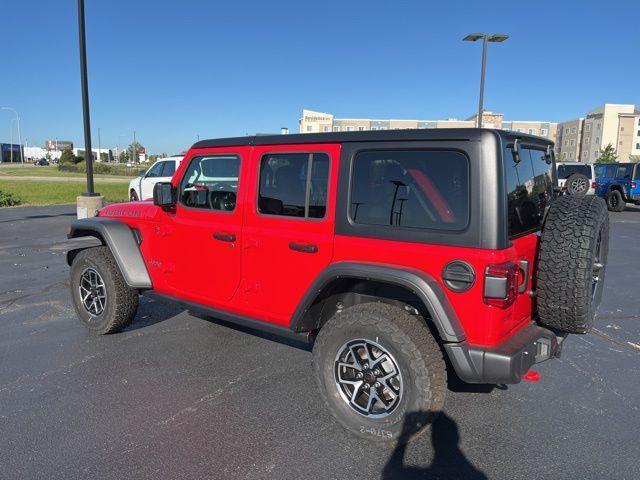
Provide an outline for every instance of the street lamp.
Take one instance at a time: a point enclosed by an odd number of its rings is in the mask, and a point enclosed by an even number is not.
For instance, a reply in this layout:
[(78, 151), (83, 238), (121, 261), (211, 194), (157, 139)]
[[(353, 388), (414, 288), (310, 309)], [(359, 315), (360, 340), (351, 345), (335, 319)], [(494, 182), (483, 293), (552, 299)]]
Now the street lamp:
[(503, 42), (509, 38), (509, 36), (505, 34), (495, 34), (489, 35), (482, 33), (472, 33), (463, 38), (463, 41), (469, 41), (473, 42), (483, 39), (482, 62), (480, 85), (480, 89), (479, 104), (477, 122), (477, 127), (481, 128), (482, 124), (483, 110), (483, 103), (484, 87), (486, 64), (486, 51), (488, 42), (500, 43)]
[[(21, 140), (20, 127), (20, 118), (16, 110), (10, 107), (2, 106), (4, 107), (0, 107), (1, 110), (5, 110), (10, 111), (14, 113), (16, 117), (15, 120), (17, 121), (17, 125), (18, 139), (21, 155), (21, 162), (23, 167), (24, 165), (24, 157)], [(13, 148), (13, 144), (11, 147), (11, 154), (12, 156)], [(13, 130), (11, 126), (11, 133), (12, 131)]]

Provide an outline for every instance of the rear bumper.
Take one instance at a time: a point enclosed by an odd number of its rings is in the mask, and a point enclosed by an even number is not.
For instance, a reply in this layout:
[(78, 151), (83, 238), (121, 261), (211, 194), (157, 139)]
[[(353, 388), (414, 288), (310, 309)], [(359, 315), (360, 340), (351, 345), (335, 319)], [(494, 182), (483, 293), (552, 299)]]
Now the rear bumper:
[(532, 323), (523, 328), (500, 345), (493, 347), (472, 346), (464, 342), (448, 344), (444, 345), (450, 359), (460, 379), (468, 383), (514, 384), (520, 382), (527, 371), (535, 364), (559, 356), (560, 352), (558, 337), (553, 332)]

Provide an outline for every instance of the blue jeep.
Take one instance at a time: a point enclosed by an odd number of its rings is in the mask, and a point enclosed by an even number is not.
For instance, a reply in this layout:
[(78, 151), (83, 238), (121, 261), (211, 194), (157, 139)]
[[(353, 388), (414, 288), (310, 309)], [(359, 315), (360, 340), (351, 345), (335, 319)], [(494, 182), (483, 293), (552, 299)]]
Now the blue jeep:
[(609, 211), (620, 212), (624, 210), (626, 203), (636, 204), (640, 204), (640, 163), (614, 163), (610, 164), (600, 164), (596, 166), (596, 194), (605, 200)]

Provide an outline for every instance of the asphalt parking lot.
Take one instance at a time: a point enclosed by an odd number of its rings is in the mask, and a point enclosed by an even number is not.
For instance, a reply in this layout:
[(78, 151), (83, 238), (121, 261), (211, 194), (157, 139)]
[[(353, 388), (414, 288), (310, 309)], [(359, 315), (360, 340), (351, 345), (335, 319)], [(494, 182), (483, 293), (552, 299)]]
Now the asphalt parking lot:
[(136, 321), (125, 333), (100, 337), (91, 334), (76, 321), (69, 297), (66, 228), (75, 215), (75, 206), (0, 209), (0, 478), (67, 478), (366, 479), (453, 478), (476, 479), (640, 479), (640, 207), (612, 214), (610, 253), (604, 296), (594, 334), (571, 337), (565, 343), (563, 358), (538, 365), (541, 381), (500, 388), (465, 388), (452, 383), (443, 415), (428, 433), (404, 450), (363, 442), (342, 431), (319, 401), (310, 365), (311, 354), (301, 346), (231, 328), (143, 298)]

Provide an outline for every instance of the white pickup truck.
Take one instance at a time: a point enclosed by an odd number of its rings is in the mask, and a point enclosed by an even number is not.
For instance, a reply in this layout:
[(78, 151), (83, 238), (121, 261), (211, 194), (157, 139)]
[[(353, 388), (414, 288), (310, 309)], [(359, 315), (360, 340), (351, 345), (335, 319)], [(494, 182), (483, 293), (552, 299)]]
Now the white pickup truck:
[(129, 197), (130, 201), (134, 201), (152, 199), (154, 186), (157, 182), (169, 182), (183, 158), (182, 156), (173, 156), (160, 159), (151, 166), (143, 175), (132, 180), (129, 185)]

